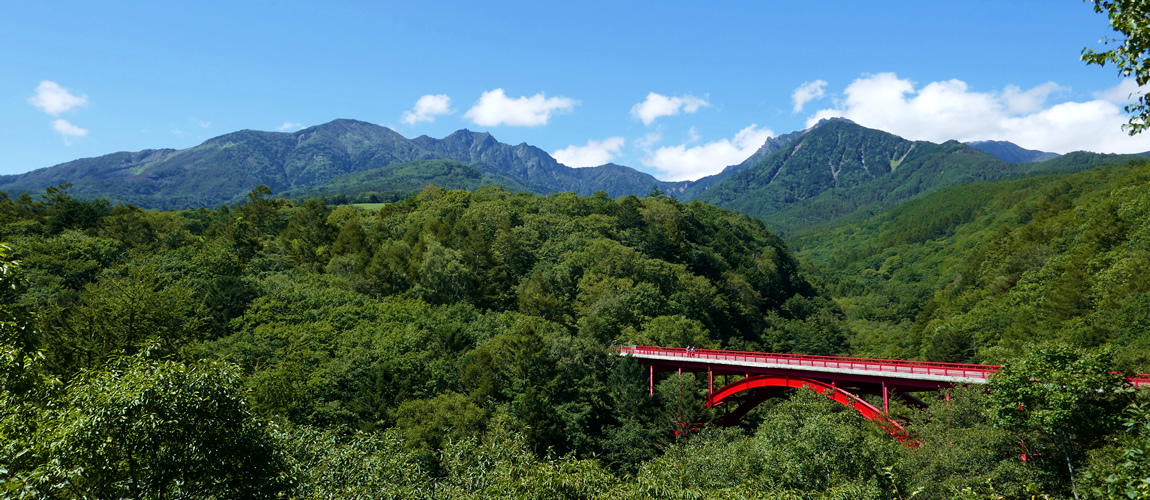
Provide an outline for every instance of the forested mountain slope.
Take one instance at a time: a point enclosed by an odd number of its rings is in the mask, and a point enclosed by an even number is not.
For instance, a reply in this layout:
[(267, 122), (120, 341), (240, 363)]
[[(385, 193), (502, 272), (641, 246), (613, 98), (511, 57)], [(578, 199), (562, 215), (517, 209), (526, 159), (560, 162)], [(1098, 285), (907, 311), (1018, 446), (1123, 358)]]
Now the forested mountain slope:
[(331, 201), (335, 204), (396, 202), (404, 199), (430, 185), (471, 191), (484, 186), (499, 186), (513, 192), (531, 192), (532, 190), (517, 180), (505, 175), (488, 173), (473, 166), (448, 159), (435, 159), (410, 162), (337, 176), (319, 186), (289, 190), (279, 193), (284, 198), (295, 199), (318, 198)]
[(1056, 340), (1084, 347), (1108, 346), (1116, 350), (1126, 369), (1150, 372), (1150, 184), (1150, 165), (1139, 161), (1077, 173), (951, 187), (907, 203), (875, 217), (829, 231), (792, 239), (791, 243), (822, 285), (845, 310), (853, 332), (852, 349), (858, 355), (999, 363), (1020, 355), (1027, 343)]

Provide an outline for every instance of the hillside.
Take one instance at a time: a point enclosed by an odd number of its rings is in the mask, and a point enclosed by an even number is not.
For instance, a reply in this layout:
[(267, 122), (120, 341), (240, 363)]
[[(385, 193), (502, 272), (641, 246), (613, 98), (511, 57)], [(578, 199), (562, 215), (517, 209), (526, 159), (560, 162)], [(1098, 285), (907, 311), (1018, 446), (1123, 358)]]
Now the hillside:
[[(569, 191), (584, 195), (603, 190), (613, 197), (648, 193), (655, 184), (668, 191), (682, 183), (665, 183), (628, 167), (614, 165), (577, 169), (560, 164), (539, 148), (523, 144), (512, 146), (498, 142), (489, 134), (461, 130), (441, 140), (423, 136), (410, 140), (385, 127), (353, 120), (337, 120), (293, 133), (241, 131), (214, 138), (185, 150), (150, 150), (134, 153), (116, 153), (94, 158), (81, 159), (19, 175), (0, 176), (0, 190), (14, 196), (24, 192), (38, 192), (51, 185), (72, 183), (71, 194), (83, 199), (107, 198), (149, 208), (177, 208), (211, 206), (238, 201), (256, 185), (267, 185), (274, 192), (300, 192), (319, 187), (338, 176), (421, 160), (450, 159), (475, 167), (493, 179), (511, 179), (518, 185), (539, 194)], [(400, 186), (390, 186), (389, 191), (400, 191)]]
[(789, 240), (818, 283), (833, 296), (846, 313), (854, 335), (852, 344), (855, 354), (882, 357), (911, 357), (946, 361), (1003, 362), (1022, 353), (1023, 346), (1033, 342), (1057, 340), (1084, 347), (1108, 345), (1116, 349), (1125, 369), (1150, 371), (1150, 270), (1145, 242), (1150, 240), (1150, 166), (1143, 159), (1086, 172), (948, 187), (868, 219), (831, 230)]

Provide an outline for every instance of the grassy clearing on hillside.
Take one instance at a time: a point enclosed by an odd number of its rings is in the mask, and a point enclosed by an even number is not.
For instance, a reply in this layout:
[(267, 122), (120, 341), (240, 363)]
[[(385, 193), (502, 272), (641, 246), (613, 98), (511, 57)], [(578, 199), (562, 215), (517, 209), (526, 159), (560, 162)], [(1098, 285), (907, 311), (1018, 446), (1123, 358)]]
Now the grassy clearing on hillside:
[(362, 209), (369, 211), (378, 211), (389, 203), (356, 203), (350, 205)]

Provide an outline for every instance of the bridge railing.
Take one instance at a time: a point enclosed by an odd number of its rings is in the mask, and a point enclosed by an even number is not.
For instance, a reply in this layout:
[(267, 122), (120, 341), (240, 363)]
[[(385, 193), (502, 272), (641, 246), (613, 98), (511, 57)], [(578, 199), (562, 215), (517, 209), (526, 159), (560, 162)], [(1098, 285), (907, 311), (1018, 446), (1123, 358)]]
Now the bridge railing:
[(623, 354), (662, 356), (701, 361), (712, 360), (776, 364), (800, 367), (815, 367), (883, 372), (963, 377), (986, 379), (1002, 367), (997, 365), (990, 365), (920, 361), (809, 355), (768, 353), (726, 350), (696, 349), (690, 351), (685, 348), (650, 346), (620, 346), (616, 348)]
[(1125, 379), (1133, 386), (1139, 388), (1143, 388), (1150, 387), (1150, 374), (1139, 374), (1135, 376), (1130, 376)]

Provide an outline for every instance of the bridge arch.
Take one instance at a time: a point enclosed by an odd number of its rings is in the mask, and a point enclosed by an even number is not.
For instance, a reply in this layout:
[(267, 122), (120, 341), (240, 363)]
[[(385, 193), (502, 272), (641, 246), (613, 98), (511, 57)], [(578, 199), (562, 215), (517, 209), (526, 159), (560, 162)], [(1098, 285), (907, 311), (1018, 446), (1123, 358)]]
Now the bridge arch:
[(829, 396), (832, 400), (856, 410), (864, 417), (878, 425), (904, 444), (913, 445), (902, 425), (890, 419), (879, 409), (854, 394), (824, 382), (803, 377), (772, 375), (754, 375), (729, 384), (713, 392), (707, 399), (707, 407), (714, 407), (730, 403), (738, 398), (744, 393), (753, 389), (767, 389), (759, 397), (747, 399), (721, 423), (728, 425), (732, 424), (764, 400), (782, 393), (785, 389), (792, 388), (798, 389), (806, 387), (818, 393)]

